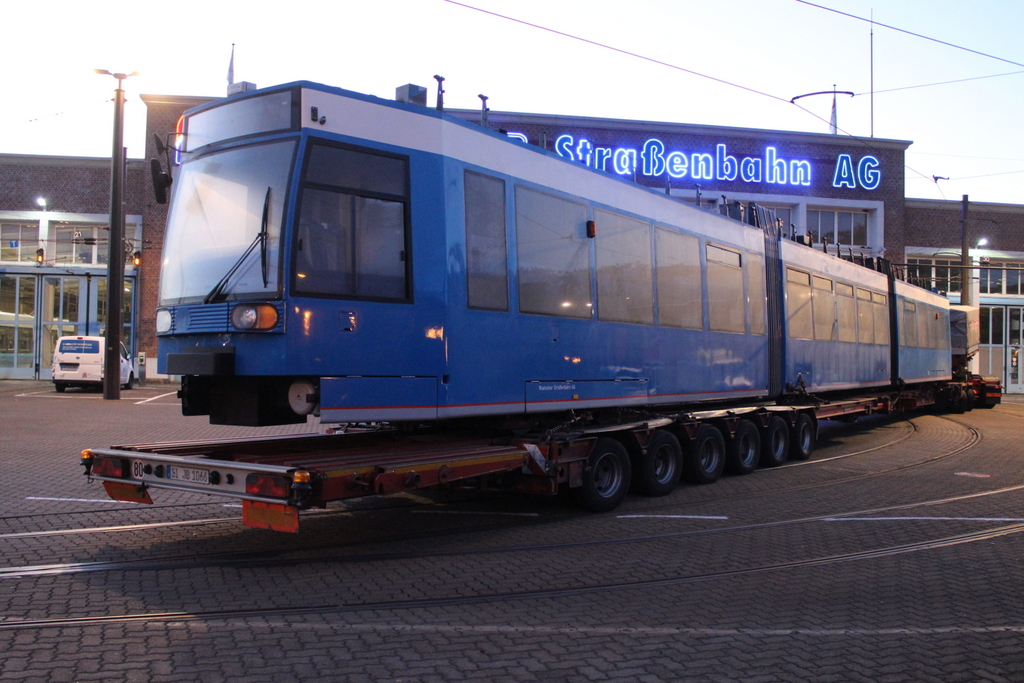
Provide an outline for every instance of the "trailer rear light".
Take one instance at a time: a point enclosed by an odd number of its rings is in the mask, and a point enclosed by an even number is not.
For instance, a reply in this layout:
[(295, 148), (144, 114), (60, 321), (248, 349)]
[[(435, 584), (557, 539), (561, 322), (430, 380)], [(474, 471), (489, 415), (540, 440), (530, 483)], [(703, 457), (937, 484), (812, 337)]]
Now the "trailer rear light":
[(124, 477), (127, 470), (127, 460), (100, 457), (95, 459), (92, 467), (92, 473), (96, 476), (119, 478)]
[(232, 324), (235, 328), (243, 330), (269, 330), (274, 328), (278, 321), (278, 312), (274, 306), (266, 304), (243, 304), (235, 307), (232, 311), (231, 318)]
[(278, 498), (288, 498), (291, 490), (291, 482), (287, 477), (252, 473), (246, 476), (245, 486), (246, 493), (256, 495)]

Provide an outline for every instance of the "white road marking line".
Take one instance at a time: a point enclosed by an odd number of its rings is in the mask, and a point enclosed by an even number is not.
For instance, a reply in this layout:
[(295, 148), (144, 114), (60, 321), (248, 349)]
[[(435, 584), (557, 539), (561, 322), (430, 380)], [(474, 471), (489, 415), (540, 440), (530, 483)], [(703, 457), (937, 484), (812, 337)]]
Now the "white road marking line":
[(820, 521), (834, 522), (843, 521), (901, 521), (914, 520), (937, 521), (967, 521), (990, 522), (1024, 522), (1024, 518), (996, 517), (941, 517), (909, 516), (907, 517), (843, 517), (825, 518)]
[(461, 511), (439, 510), (410, 510), (415, 514), (443, 514), (466, 515), (481, 515), (504, 516), (538, 517), (540, 513), (516, 513), (494, 512)]
[(975, 473), (965, 472), (956, 472), (954, 476), (962, 476), (980, 478), (988, 478), (992, 475), (986, 474)]
[[(176, 391), (166, 393), (151, 398), (136, 402), (135, 405), (139, 405), (147, 403), (172, 395), (176, 395)], [(172, 405), (171, 403), (167, 405)]]
[(720, 520), (728, 520), (728, 516), (711, 516), (689, 515), (668, 515), (646, 514), (629, 514), (627, 515), (617, 515), (618, 518), (655, 518), (678, 519), (697, 519)]
[(118, 526), (56, 530), (0, 534), (0, 538), (17, 538), (96, 533), (109, 533), (129, 530), (134, 531), (158, 528), (194, 525), (201, 525), (225, 522), (238, 522), (237, 518), (223, 518), (153, 523), (122, 526)]
[(125, 501), (110, 499), (89, 499), (67, 498), (45, 497), (26, 497), (25, 500), (53, 501), (64, 502), (83, 502), (106, 503), (120, 503), (139, 504), (133, 501)]

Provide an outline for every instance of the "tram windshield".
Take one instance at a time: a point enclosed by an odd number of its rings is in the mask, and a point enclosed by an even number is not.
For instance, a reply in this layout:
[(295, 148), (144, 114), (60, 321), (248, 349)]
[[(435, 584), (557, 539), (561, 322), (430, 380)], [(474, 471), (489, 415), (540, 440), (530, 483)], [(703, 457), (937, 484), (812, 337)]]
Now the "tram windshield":
[(280, 244), (286, 193), (296, 144), (296, 140), (285, 140), (221, 151), (186, 161), (181, 167), (166, 226), (160, 285), (160, 304), (165, 305), (277, 295), (280, 290)]

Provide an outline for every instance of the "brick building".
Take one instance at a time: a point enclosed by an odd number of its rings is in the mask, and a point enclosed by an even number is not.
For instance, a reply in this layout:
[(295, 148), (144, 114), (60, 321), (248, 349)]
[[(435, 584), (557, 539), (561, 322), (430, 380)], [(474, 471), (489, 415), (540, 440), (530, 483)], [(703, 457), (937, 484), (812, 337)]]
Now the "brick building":
[[(488, 112), (488, 126), (587, 165), (624, 176), (713, 210), (742, 217), (751, 203), (775, 208), (788, 236), (805, 238), (818, 247), (847, 256), (885, 256), (895, 263), (906, 263), (925, 286), (949, 293), (958, 304), (960, 248), (960, 202), (906, 199), (904, 183), (904, 155), (910, 141), (848, 138), (832, 135), (680, 124), (496, 112)], [(0, 255), (0, 376), (48, 379), (52, 343), (61, 334), (100, 334), (103, 328), (110, 170), (108, 159), (0, 155), (0, 219), (3, 251)], [(1021, 344), (1021, 320), (1024, 315), (1024, 279), (1016, 269), (1024, 263), (1024, 205), (972, 204), (969, 216), (973, 245), (983, 236), (989, 241), (971, 254), (980, 269), (973, 272), (972, 285), (980, 296), (985, 327), (979, 371), (1002, 376), (1010, 391), (1024, 392), (1014, 361)], [(156, 354), (154, 311), (158, 305), (159, 265), (167, 208), (154, 201), (147, 160), (129, 160), (125, 188), (126, 238), (125, 339), (135, 353)], [(158, 157), (154, 134), (171, 143), (180, 113), (211, 98), (143, 95), (147, 108), (147, 159)], [(452, 110), (448, 113), (479, 124), (479, 111)], [(142, 258), (137, 267), (130, 257), (138, 251)], [(36, 262), (36, 249), (43, 249), (43, 263)]]

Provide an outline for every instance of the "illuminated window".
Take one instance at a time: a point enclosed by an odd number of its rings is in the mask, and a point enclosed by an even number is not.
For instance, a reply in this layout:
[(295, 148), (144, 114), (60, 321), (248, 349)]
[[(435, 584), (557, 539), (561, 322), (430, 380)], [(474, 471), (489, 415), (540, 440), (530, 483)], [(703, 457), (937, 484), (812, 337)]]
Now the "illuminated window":
[(0, 261), (15, 262), (27, 262), (35, 260), (36, 251), (39, 247), (39, 226), (37, 222), (5, 222), (0, 224)]
[(588, 206), (519, 186), (515, 188), (519, 307), (521, 312), (577, 318), (592, 318), (592, 313), (589, 239), (586, 232)]

